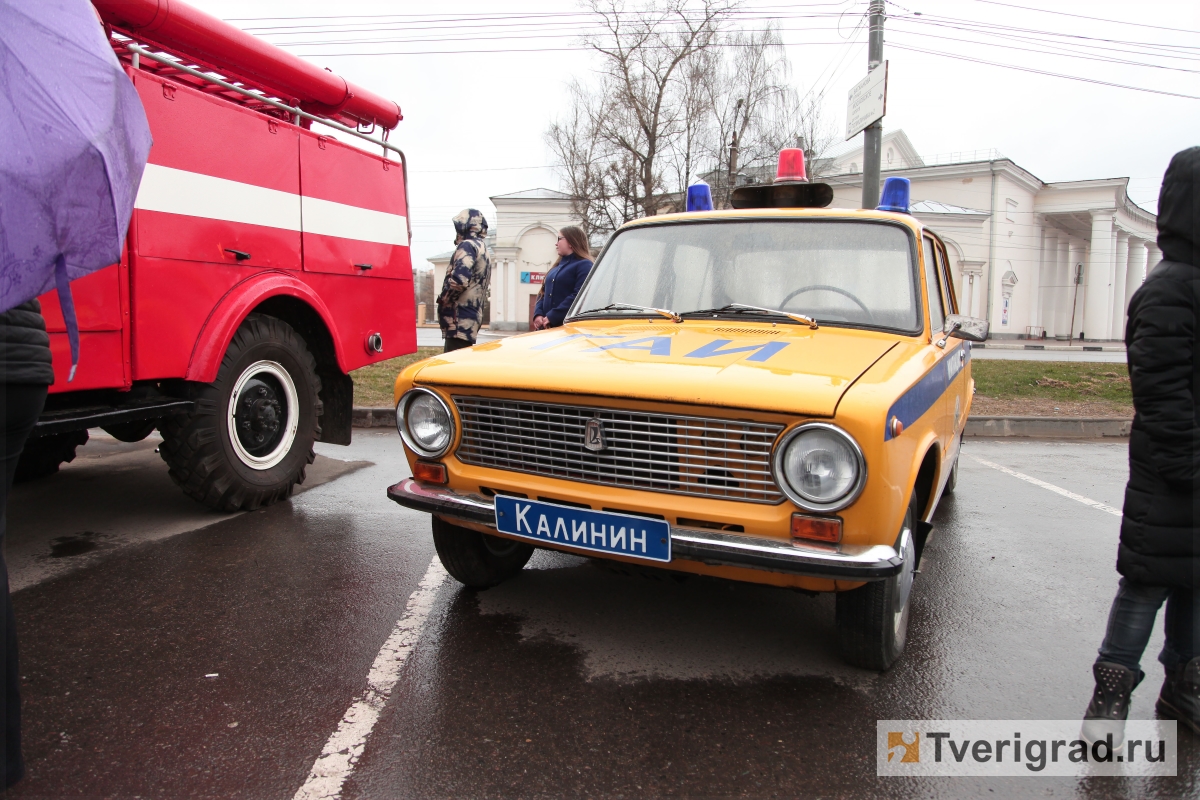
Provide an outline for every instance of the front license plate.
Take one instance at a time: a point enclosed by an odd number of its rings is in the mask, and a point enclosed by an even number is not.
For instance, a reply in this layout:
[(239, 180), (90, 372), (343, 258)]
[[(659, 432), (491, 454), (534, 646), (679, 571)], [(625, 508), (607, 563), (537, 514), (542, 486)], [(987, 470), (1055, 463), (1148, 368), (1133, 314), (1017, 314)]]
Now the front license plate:
[(557, 504), (498, 495), (495, 499), (496, 527), (501, 532), (534, 541), (563, 545), (595, 552), (620, 555), (661, 562), (671, 562), (670, 527), (666, 521), (630, 515), (581, 509)]

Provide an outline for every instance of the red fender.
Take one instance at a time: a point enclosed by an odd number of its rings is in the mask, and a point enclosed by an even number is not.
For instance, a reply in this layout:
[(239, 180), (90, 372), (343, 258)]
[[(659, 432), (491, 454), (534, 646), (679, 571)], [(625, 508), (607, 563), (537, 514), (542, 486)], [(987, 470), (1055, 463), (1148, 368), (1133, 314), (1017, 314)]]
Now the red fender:
[(342, 348), (342, 344), (331, 314), (323, 301), (309, 286), (287, 273), (272, 271), (256, 274), (235, 285), (221, 299), (210, 314), (201, 330), (191, 356), (185, 376), (185, 380), (208, 383), (216, 379), (224, 355), (237, 329), (249, 313), (265, 300), (277, 296), (289, 296), (299, 299), (316, 311), (331, 334), (339, 367), (344, 373), (346, 362)]

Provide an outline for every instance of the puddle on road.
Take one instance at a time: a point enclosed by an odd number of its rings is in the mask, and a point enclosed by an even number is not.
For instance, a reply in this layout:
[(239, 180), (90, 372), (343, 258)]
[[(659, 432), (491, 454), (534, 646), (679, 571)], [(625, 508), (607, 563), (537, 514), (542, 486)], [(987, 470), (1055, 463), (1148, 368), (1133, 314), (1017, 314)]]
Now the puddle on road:
[(92, 552), (100, 547), (100, 540), (106, 538), (104, 534), (88, 531), (55, 538), (51, 542), (50, 558), (67, 558)]
[(877, 675), (845, 665), (836, 654), (833, 596), (814, 597), (782, 589), (653, 571), (654, 581), (640, 575), (623, 575), (603, 564), (597, 565), (575, 557), (539, 552), (520, 577), (478, 594), (479, 612), (484, 615), (507, 615), (519, 620), (522, 639), (545, 637), (576, 647), (582, 654), (586, 677), (628, 683), (655, 679), (748, 681), (774, 676), (822, 676), (857, 690), (870, 685)]

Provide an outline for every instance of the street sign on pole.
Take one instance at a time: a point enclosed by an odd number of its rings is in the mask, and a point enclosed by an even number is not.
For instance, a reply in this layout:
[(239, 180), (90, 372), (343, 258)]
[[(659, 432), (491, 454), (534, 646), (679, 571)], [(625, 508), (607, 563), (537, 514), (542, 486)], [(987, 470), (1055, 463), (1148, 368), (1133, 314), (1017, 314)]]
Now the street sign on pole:
[(847, 125), (845, 139), (849, 140), (885, 115), (886, 111), (887, 77), (887, 60), (869, 71), (868, 75), (855, 85), (850, 91), (848, 97)]

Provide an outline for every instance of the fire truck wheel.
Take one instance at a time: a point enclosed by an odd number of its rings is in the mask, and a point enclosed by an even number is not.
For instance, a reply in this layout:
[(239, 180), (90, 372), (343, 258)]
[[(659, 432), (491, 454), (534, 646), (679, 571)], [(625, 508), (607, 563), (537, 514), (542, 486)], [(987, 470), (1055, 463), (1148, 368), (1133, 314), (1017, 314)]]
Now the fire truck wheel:
[(322, 412), (316, 362), (295, 330), (277, 318), (256, 314), (248, 317), (233, 337), (214, 383), (192, 385), (192, 395), (197, 407), (193, 413), (163, 420), (161, 455), (170, 467), (169, 474), (185, 493), (212, 508), (225, 511), (251, 510), (289, 497), (295, 485), (304, 481), (306, 467), (315, 459), (313, 445), (320, 435), (319, 417)]
[(41, 436), (27, 440), (20, 456), (15, 473), (15, 483), (36, 480), (56, 473), (62, 463), (69, 463), (75, 459), (77, 447), (84, 445), (88, 440), (88, 430), (81, 430), (64, 433)]

